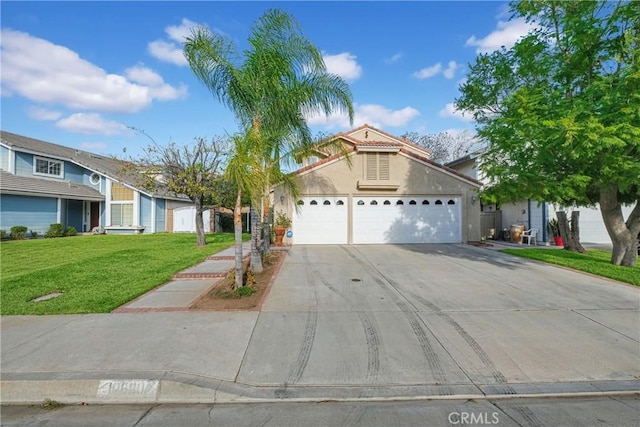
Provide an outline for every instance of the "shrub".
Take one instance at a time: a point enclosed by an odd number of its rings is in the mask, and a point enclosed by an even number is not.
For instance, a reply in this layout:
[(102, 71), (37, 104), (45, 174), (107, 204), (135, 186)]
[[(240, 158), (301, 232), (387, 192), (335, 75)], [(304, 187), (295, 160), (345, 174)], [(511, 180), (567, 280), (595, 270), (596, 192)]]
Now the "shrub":
[(24, 240), (27, 231), (27, 227), (23, 226), (12, 226), (10, 230), (10, 235), (11, 239), (16, 240)]
[(44, 237), (46, 238), (50, 238), (63, 237), (65, 234), (65, 229), (63, 224), (57, 223), (53, 223), (55, 224), (50, 224), (50, 226), (49, 230), (45, 233)]
[(77, 231), (74, 226), (71, 226), (67, 227), (64, 233), (65, 236), (75, 236), (77, 235)]
[(37, 231), (33, 230), (30, 231), (31, 237), (31, 238), (36, 239), (38, 237), (39, 233)]
[(0, 229), (0, 240), (5, 240), (9, 238), (8, 234), (7, 234), (6, 230), (2, 229)]

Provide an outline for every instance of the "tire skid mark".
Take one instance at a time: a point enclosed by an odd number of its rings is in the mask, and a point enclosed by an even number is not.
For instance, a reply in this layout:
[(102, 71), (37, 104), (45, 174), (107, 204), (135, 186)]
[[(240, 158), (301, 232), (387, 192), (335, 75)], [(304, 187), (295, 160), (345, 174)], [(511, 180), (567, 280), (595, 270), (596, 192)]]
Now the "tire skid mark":
[(379, 332), (377, 328), (367, 314), (363, 312), (358, 312), (367, 344), (367, 368), (366, 379), (371, 382), (375, 382), (378, 376), (380, 369), (380, 350), (381, 344)]
[(362, 425), (362, 419), (366, 412), (368, 408), (363, 405), (354, 405), (354, 410), (350, 412), (340, 425), (344, 427), (358, 426)]
[[(414, 299), (424, 305), (431, 310), (436, 313), (436, 315), (452, 326), (461, 338), (466, 342), (476, 355), (491, 372), (492, 376), (496, 382), (503, 384), (507, 383), (507, 379), (505, 377), (497, 368), (487, 353), (473, 337), (456, 321), (446, 313), (442, 311), (439, 307), (420, 296), (404, 288), (397, 283), (390, 280), (393, 287), (400, 288)], [(505, 386), (507, 394), (515, 394), (515, 391), (509, 386)]]
[[(358, 312), (364, 335), (367, 346), (367, 365), (366, 380), (374, 383), (378, 376), (380, 368), (380, 334), (377, 328), (366, 313), (362, 312)], [(348, 302), (348, 299), (345, 295), (326, 280), (317, 268), (312, 268), (313, 278), (318, 278), (322, 284), (342, 299)]]
[(531, 409), (526, 406), (520, 405), (516, 405), (511, 407), (514, 410), (526, 420), (527, 426), (536, 427), (542, 427), (546, 425), (531, 411)]
[[(374, 282), (379, 285), (381, 289), (389, 295), (407, 319), (418, 342), (429, 367), (432, 372), (437, 383), (442, 384), (446, 384), (446, 375), (442, 367), (438, 356), (432, 346), (427, 333), (423, 328), (421, 320), (409, 306), (406, 302), (400, 300), (400, 296), (396, 293), (397, 289), (389, 279), (383, 276), (389, 283), (388, 285), (378, 277), (372, 276)], [(347, 249), (341, 246), (345, 252), (359, 264), (364, 267), (367, 267), (362, 260), (355, 256)], [(389, 285), (393, 288), (392, 290)]]
[(315, 339), (317, 324), (317, 312), (313, 311), (308, 314), (302, 345), (301, 344), (296, 361), (289, 371), (287, 384), (295, 384), (300, 380), (308, 363)]

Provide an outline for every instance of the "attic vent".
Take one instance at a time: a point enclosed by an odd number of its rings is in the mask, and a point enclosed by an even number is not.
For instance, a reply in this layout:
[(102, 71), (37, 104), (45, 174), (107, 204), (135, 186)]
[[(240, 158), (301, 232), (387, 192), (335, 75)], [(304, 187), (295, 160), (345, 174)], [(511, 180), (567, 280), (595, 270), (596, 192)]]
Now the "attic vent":
[(92, 173), (90, 176), (89, 181), (90, 179), (91, 184), (96, 185), (100, 183), (100, 179), (101, 179), (100, 175), (96, 173)]

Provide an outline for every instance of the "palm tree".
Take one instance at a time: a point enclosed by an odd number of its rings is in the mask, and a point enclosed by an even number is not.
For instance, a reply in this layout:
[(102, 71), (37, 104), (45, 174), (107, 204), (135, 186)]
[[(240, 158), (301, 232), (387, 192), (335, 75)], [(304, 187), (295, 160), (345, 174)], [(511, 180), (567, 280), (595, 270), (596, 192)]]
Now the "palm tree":
[(261, 163), (259, 146), (260, 142), (253, 131), (250, 129), (243, 133), (232, 136), (231, 140), (233, 144), (233, 154), (228, 163), (225, 172), (225, 177), (235, 184), (237, 189), (234, 211), (235, 259), (235, 265), (234, 269), (235, 279), (235, 289), (243, 286), (242, 222), (241, 218), (242, 200), (243, 193), (248, 194), (251, 200), (253, 201), (260, 196), (260, 190), (263, 186), (264, 176)]
[[(185, 40), (184, 53), (195, 76), (209, 89), (216, 99), (233, 111), (242, 129), (252, 129), (256, 138), (260, 140), (261, 162), (266, 178), (262, 192), (262, 220), (268, 217), (268, 196), (273, 177), (270, 172), (279, 175), (282, 153), (307, 149), (314, 143), (305, 117), (316, 114), (347, 113), (351, 122), (353, 118), (352, 96), (347, 83), (337, 75), (328, 73), (321, 54), (313, 44), (305, 38), (298, 23), (291, 16), (277, 9), (270, 9), (255, 24), (248, 39), (250, 48), (239, 53), (232, 40), (225, 35), (213, 32), (203, 27), (194, 28), (190, 37)], [(261, 257), (255, 256), (257, 240), (252, 238), (252, 271), (262, 270)], [(269, 237), (268, 221), (265, 221), (265, 240)]]

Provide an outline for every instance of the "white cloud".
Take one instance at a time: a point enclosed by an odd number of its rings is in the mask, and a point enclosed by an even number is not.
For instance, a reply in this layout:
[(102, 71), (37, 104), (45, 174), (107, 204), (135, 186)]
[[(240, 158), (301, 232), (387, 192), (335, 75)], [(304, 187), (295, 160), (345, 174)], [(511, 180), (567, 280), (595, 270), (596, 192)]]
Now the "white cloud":
[(159, 60), (181, 66), (187, 66), (188, 63), (183, 53), (183, 45), (186, 37), (190, 36), (193, 28), (200, 25), (186, 18), (183, 18), (180, 25), (170, 25), (165, 28), (165, 33), (170, 41), (159, 39), (148, 43), (148, 50), (150, 54)]
[(28, 116), (34, 119), (39, 120), (47, 121), (58, 120), (62, 116), (61, 112), (44, 108), (36, 107), (29, 107), (27, 111)]
[(91, 113), (75, 113), (56, 122), (56, 126), (71, 132), (89, 134), (117, 135), (128, 132), (128, 128), (123, 124), (113, 121), (103, 119), (99, 114)]
[(447, 118), (455, 118), (467, 122), (472, 122), (473, 118), (472, 114), (468, 112), (462, 111), (456, 109), (454, 103), (448, 103), (444, 108), (439, 111), (439, 116)]
[(178, 46), (176, 43), (163, 41), (164, 40), (156, 40), (148, 44), (148, 50), (151, 55), (162, 61), (174, 64), (180, 66), (187, 66), (188, 64), (187, 60), (183, 53), (182, 46)]
[(385, 59), (385, 63), (390, 64), (394, 63), (401, 59), (404, 55), (402, 52), (399, 52), (390, 57)]
[[(12, 93), (20, 95), (34, 102), (62, 105), (70, 109), (133, 113), (150, 106), (154, 100), (166, 100), (178, 98), (186, 93), (186, 87), (174, 88), (166, 84), (157, 76), (153, 85), (143, 84), (130, 80), (126, 76), (108, 73), (101, 68), (83, 59), (75, 52), (63, 46), (56, 45), (46, 40), (34, 37), (26, 33), (3, 28), (0, 39), (1, 49), (2, 87)], [(142, 73), (134, 78), (140, 81)]]
[(490, 53), (501, 48), (503, 45), (507, 50), (515, 44), (517, 40), (524, 36), (531, 30), (535, 28), (535, 24), (527, 23), (522, 17), (511, 21), (498, 21), (496, 29), (485, 37), (479, 39), (474, 35), (467, 40), (465, 46), (476, 46), (476, 53)]
[(152, 97), (159, 100), (168, 100), (181, 98), (186, 95), (187, 91), (186, 86), (181, 85), (177, 89), (170, 85), (166, 84), (161, 76), (149, 68), (139, 65), (138, 65), (125, 70), (125, 77), (126, 77), (133, 82), (147, 86)]
[(362, 73), (362, 68), (356, 61), (357, 57), (347, 52), (334, 55), (330, 55), (324, 52), (323, 53), (323, 58), (328, 72), (339, 76), (348, 81), (353, 81), (358, 79)]
[(421, 70), (416, 72), (413, 74), (416, 78), (421, 79), (425, 79), (430, 78), (438, 74), (442, 71), (442, 67), (441, 63), (438, 63), (434, 65), (426, 68), (421, 69)]
[(192, 28), (198, 26), (198, 24), (186, 18), (183, 18), (181, 24), (177, 26), (173, 26), (171, 25), (165, 28), (165, 31), (171, 40), (173, 40), (179, 43), (184, 43), (186, 37), (190, 36)]
[(448, 66), (443, 72), (444, 77), (448, 79), (450, 79), (454, 77), (456, 69), (458, 68), (458, 64), (454, 61), (449, 61)]
[[(375, 127), (396, 127), (405, 125), (411, 120), (420, 115), (419, 111), (412, 107), (407, 107), (397, 110), (391, 110), (383, 106), (375, 104), (368, 104), (360, 105), (356, 104), (354, 118), (353, 126), (359, 126), (367, 123)], [(326, 129), (333, 129), (338, 128), (347, 129), (351, 127), (348, 120), (348, 116), (340, 114), (334, 114), (327, 117), (321, 115), (317, 115), (308, 118), (309, 125), (317, 125), (322, 126)]]

